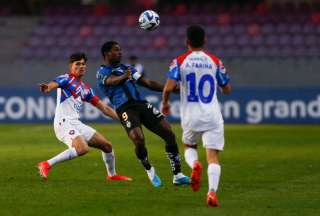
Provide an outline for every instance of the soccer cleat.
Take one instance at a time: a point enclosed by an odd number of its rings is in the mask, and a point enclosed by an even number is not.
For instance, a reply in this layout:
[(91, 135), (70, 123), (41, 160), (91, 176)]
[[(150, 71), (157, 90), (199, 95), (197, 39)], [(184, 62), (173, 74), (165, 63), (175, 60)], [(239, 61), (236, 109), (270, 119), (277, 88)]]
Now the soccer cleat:
[(162, 183), (160, 177), (157, 175), (156, 175), (154, 167), (150, 167), (152, 168), (150, 170), (146, 170), (148, 177), (154, 187), (158, 187), (162, 186)]
[(114, 175), (112, 176), (107, 176), (107, 180), (110, 181), (132, 181), (132, 178), (128, 177), (129, 176), (118, 175)]
[(40, 176), (45, 180), (47, 180), (49, 172), (51, 168), (51, 167), (47, 161), (45, 161), (38, 163), (38, 167), (37, 165), (39, 172)]
[(162, 183), (160, 177), (156, 175), (155, 174), (152, 180), (150, 179), (151, 182), (154, 187), (161, 187), (162, 185)]
[(208, 192), (207, 197), (207, 205), (210, 207), (220, 207), (220, 205), (217, 197), (215, 193), (216, 192)]
[(200, 162), (196, 162), (193, 167), (191, 175), (191, 181), (190, 185), (193, 191), (198, 191), (200, 188), (201, 184), (201, 180), (202, 166)]
[(190, 178), (181, 173), (180, 173), (176, 175), (174, 175), (173, 180), (173, 184), (176, 185), (181, 185), (190, 184)]

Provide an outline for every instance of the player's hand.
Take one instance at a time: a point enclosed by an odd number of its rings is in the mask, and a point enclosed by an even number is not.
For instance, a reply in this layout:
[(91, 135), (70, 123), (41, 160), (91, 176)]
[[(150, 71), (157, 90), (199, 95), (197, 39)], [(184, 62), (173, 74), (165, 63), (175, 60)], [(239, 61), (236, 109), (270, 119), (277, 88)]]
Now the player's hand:
[(168, 103), (161, 103), (161, 112), (166, 116), (170, 115), (170, 104)]
[(132, 79), (131, 78), (132, 76), (132, 72), (130, 68), (128, 68), (125, 73), (126, 78)]
[(40, 83), (39, 85), (40, 91), (44, 93), (48, 93), (49, 92), (49, 88), (48, 84), (44, 83)]
[(180, 85), (176, 85), (174, 89), (173, 88), (173, 92), (177, 94), (180, 93)]

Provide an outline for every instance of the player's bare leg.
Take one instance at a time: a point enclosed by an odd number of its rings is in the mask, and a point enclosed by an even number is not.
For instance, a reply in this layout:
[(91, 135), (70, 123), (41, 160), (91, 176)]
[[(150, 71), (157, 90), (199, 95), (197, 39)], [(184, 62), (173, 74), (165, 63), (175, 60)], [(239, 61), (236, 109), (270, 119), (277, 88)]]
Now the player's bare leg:
[(211, 207), (216, 207), (220, 206), (216, 193), (218, 189), (219, 181), (221, 172), (221, 168), (219, 164), (219, 159), (218, 154), (219, 156), (219, 151), (214, 149), (208, 149), (207, 147), (206, 151), (208, 166), (208, 176), (209, 188), (207, 196), (207, 204)]
[(161, 179), (157, 175), (154, 168), (150, 163), (148, 159), (148, 155), (147, 150), (145, 146), (145, 141), (143, 132), (141, 128), (140, 127), (136, 127), (132, 129), (128, 132), (128, 137), (132, 140), (135, 146), (135, 152), (137, 157), (141, 162), (144, 167), (151, 182), (153, 186), (158, 187), (162, 185)]
[(110, 181), (113, 180), (123, 180), (130, 181), (133, 179), (132, 178), (125, 176), (121, 175), (117, 175), (115, 167), (115, 157), (111, 142), (99, 133), (97, 131), (93, 136), (88, 142), (89, 146), (99, 149), (102, 151), (102, 157), (106, 167), (108, 175), (106, 179)]
[(148, 126), (147, 128), (156, 134), (164, 140), (166, 144), (165, 147), (166, 152), (173, 172), (173, 184), (178, 185), (190, 184), (190, 179), (189, 177), (184, 175), (181, 171), (181, 166), (179, 153), (178, 146), (177, 144), (175, 135), (172, 130), (170, 125), (165, 119), (161, 119), (160, 123), (152, 126)]
[(89, 152), (89, 148), (88, 144), (84, 139), (82, 136), (78, 136), (74, 139), (73, 139), (72, 143), (72, 147), (75, 148), (76, 152), (77, 152), (78, 156), (80, 156), (84, 155)]
[(201, 183), (202, 166), (199, 160), (198, 161), (197, 145), (185, 144), (184, 143), (185, 150), (184, 154), (186, 162), (192, 170), (191, 176), (190, 179), (190, 185), (193, 191), (197, 191), (200, 189)]
[(76, 157), (81, 156), (85, 154), (89, 151), (89, 148), (86, 142), (82, 136), (78, 136), (72, 140), (72, 146), (66, 150), (46, 161), (40, 162), (38, 165), (39, 173), (42, 178), (46, 180), (47, 180), (50, 169), (56, 164), (68, 160), (70, 160)]

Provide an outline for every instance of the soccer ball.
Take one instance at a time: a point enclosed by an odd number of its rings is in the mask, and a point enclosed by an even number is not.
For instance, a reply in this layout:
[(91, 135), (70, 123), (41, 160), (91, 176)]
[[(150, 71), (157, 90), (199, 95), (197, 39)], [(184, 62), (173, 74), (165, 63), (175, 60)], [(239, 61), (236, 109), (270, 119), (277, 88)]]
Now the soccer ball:
[(142, 29), (150, 31), (155, 29), (159, 26), (160, 22), (160, 18), (158, 14), (152, 10), (147, 10), (143, 12), (142, 12), (139, 17), (139, 25)]

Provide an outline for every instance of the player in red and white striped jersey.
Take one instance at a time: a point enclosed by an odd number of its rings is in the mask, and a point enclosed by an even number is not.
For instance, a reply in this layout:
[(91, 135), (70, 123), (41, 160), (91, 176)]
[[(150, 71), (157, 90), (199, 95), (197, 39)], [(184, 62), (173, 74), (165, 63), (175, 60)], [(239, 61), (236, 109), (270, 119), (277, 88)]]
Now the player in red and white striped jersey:
[(203, 49), (205, 41), (205, 32), (203, 28), (197, 25), (187, 27), (187, 38), (188, 52), (185, 53), (174, 59), (170, 66), (168, 74), (168, 79), (163, 91), (162, 107), (162, 111), (165, 115), (169, 114), (170, 107), (169, 100), (169, 96), (179, 82), (180, 86), (180, 101), (181, 123), (183, 131), (182, 140), (185, 147), (185, 158), (187, 163), (193, 170), (191, 176), (191, 186), (194, 191), (199, 190), (200, 186), (202, 166), (198, 159), (198, 155), (196, 150), (198, 138), (202, 138), (203, 144), (206, 150), (208, 166), (208, 170), (209, 190), (207, 196), (207, 204), (213, 207), (219, 205), (216, 194), (218, 186), (221, 170), (218, 157), (219, 152), (223, 150), (224, 146), (224, 133), (223, 120), (217, 97), (217, 90), (221, 89), (223, 93), (227, 93), (231, 92), (230, 79), (220, 59)]
[(98, 96), (96, 96), (91, 88), (82, 81), (82, 79), (86, 72), (86, 66), (87, 58), (84, 53), (75, 53), (70, 56), (69, 62), (70, 68), (70, 72), (67, 74), (59, 76), (49, 83), (40, 84), (40, 91), (46, 93), (47, 93), (57, 88), (57, 102), (54, 123), (54, 130), (57, 138), (68, 146), (68, 149), (48, 160), (39, 163), (38, 167), (40, 175), (47, 180), (49, 171), (55, 164), (76, 158), (85, 154), (89, 151), (89, 146), (102, 150), (102, 157), (107, 169), (107, 180), (132, 180), (129, 177), (116, 174), (115, 165), (115, 158), (111, 142), (91, 127), (82, 123), (79, 119), (80, 117), (80, 112), (83, 106), (84, 102), (89, 102), (100, 110), (103, 114), (112, 118), (118, 120), (117, 115), (114, 110), (100, 100)]

